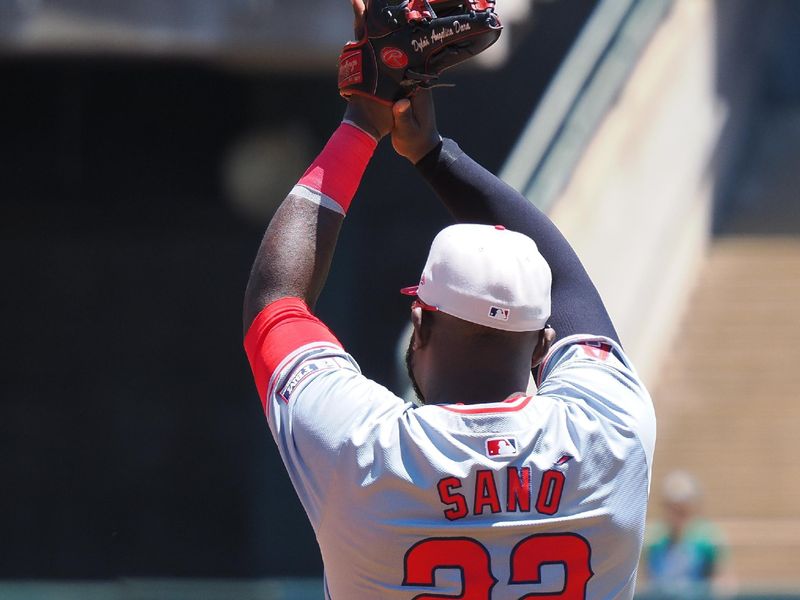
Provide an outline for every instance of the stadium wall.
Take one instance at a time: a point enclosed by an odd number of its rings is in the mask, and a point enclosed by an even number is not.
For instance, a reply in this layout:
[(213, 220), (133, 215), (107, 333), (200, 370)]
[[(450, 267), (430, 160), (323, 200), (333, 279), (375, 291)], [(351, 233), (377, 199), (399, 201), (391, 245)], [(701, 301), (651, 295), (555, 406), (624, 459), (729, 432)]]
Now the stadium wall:
[[(734, 44), (739, 36), (731, 35), (751, 13), (748, 2), (732, 2), (724, 9), (728, 14), (735, 4), (739, 10), (722, 21), (716, 3), (677, 0), (658, 28), (580, 158), (571, 177), (552, 205), (551, 215), (580, 254), (603, 295), (620, 333), (645, 380), (653, 380), (671, 341), (674, 328), (687, 306), (688, 296), (708, 245), (719, 187), (723, 185), (740, 143), (752, 100), (757, 58), (737, 64), (736, 74), (719, 72), (721, 44)], [(720, 94), (720, 81), (725, 81), (726, 95)]]

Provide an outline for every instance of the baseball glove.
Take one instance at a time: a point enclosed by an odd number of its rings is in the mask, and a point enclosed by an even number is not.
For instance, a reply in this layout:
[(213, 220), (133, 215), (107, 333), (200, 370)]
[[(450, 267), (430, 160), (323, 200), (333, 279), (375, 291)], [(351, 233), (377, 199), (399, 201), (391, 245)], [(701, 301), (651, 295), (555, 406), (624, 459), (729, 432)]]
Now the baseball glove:
[(433, 87), (443, 71), (480, 53), (496, 42), (503, 28), (494, 10), (495, 0), (368, 0), (359, 41), (346, 44), (339, 59), (339, 89), (342, 96), (348, 98), (354, 95), (366, 96), (388, 105), (402, 98), (409, 97), (420, 87)]

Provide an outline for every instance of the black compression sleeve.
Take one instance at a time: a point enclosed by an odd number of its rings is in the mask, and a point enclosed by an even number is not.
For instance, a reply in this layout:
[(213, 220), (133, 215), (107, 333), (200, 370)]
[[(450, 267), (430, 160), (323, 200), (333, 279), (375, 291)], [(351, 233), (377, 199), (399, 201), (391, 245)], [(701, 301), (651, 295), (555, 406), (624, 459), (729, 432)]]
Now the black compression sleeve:
[(551, 220), (519, 193), (466, 155), (453, 140), (445, 140), (419, 162), (416, 167), (429, 183), (447, 208), (458, 222), (503, 225), (509, 229), (527, 235), (536, 241), (540, 251), (550, 266), (553, 274), (551, 324), (559, 339), (575, 334), (587, 334), (605, 336), (619, 342), (618, 336), (598, 292), (573, 249)]

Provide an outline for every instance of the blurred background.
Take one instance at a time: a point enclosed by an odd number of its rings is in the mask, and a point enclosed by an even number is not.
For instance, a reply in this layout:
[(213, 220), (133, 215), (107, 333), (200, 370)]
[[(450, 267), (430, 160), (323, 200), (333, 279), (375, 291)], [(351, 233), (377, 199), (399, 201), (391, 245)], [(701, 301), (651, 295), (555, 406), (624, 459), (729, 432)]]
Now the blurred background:
[[(352, 30), (348, 2), (248, 0), (0, 0), (0, 599), (321, 599), (321, 563), (316, 543), (270, 438), (241, 347), (241, 300), (249, 268), (268, 218), (338, 123), (344, 107), (336, 92), (336, 56)], [(579, 252), (595, 279), (633, 359), (654, 395), (659, 425), (647, 543), (640, 571), (640, 598), (800, 598), (800, 462), (797, 457), (800, 272), (800, 3), (796, 0), (497, 0), (507, 28), (500, 44), (479, 61), (447, 75), (458, 87), (437, 91), (440, 130), (550, 213)], [(449, 218), (411, 168), (384, 144), (371, 165), (347, 222), (319, 311), (369, 376), (401, 393), (408, 385), (396, 362), (409, 307), (396, 290), (417, 280), (431, 239)]]

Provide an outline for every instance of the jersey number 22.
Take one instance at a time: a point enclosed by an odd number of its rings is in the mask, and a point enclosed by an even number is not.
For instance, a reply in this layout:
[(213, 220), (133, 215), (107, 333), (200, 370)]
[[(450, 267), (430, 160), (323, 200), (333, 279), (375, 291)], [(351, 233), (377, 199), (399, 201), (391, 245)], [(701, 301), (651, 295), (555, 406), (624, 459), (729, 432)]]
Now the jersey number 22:
[[(462, 576), (462, 591), (458, 596), (422, 594), (415, 596), (413, 600), (439, 600), (450, 598), (465, 600), (491, 600), (493, 589), (498, 582), (491, 571), (491, 558), (486, 548), (475, 539), (465, 537), (431, 538), (421, 541), (410, 548), (405, 557), (404, 586), (435, 587), (435, 573), (437, 569), (459, 569)], [(588, 581), (593, 575), (590, 564), (591, 550), (588, 540), (576, 534), (539, 534), (530, 536), (519, 542), (511, 552), (509, 585), (536, 585), (541, 583), (541, 568), (546, 565), (564, 565), (564, 587), (560, 592), (551, 594), (531, 593), (521, 596), (519, 600), (535, 598), (539, 600), (585, 600)]]

